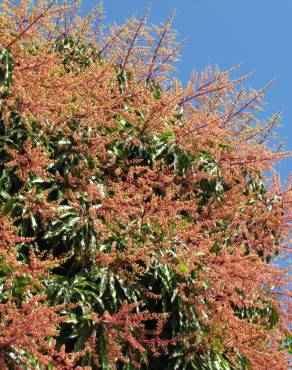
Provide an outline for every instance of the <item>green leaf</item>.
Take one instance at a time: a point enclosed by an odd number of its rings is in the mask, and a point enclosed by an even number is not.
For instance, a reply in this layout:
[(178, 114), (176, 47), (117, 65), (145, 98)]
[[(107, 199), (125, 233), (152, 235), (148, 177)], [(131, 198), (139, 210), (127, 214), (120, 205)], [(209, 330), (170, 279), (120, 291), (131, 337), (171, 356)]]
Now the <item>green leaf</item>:
[(176, 136), (170, 131), (168, 132), (164, 132), (159, 135), (160, 140), (165, 141), (166, 141), (171, 138), (173, 138)]
[(218, 251), (219, 247), (219, 242), (217, 238), (214, 243), (210, 250), (210, 253), (216, 253)]
[(189, 270), (188, 266), (183, 262), (180, 262), (178, 266), (179, 270), (183, 273), (187, 273)]
[(0, 53), (0, 87), (3, 86), (11, 87), (12, 83), (13, 62), (13, 58), (12, 55), (9, 50), (5, 49), (3, 49)]

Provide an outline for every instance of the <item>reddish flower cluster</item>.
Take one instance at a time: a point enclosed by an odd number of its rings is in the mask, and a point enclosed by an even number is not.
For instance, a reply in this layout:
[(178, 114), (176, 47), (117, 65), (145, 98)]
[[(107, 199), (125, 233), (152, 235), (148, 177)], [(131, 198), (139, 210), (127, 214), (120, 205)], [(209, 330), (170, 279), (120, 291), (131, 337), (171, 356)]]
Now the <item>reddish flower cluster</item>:
[(1, 155), (0, 204), (2, 213), (0, 223), (0, 270), (3, 280), (0, 296), (0, 366), (26, 367), (68, 369), (114, 368), (130, 363), (136, 368), (151, 368), (159, 356), (166, 356), (170, 365), (178, 352), (177, 367), (196, 361), (222, 361), (223, 366), (250, 366), (254, 369), (288, 369), (286, 349), (281, 345), (287, 335), (289, 300), (281, 305), (281, 297), (289, 298), (287, 271), (270, 263), (271, 258), (289, 251), (289, 233), (291, 229), (291, 184), (284, 190), (272, 166), (291, 153), (274, 153), (267, 145), (277, 121), (277, 117), (262, 125), (255, 117), (265, 90), (247, 92), (242, 86), (243, 79), (233, 80), (230, 76), (233, 70), (225, 72), (207, 70), (200, 75), (195, 74), (186, 88), (170, 76), (180, 46), (174, 40), (175, 34), (171, 27), (172, 16), (162, 27), (149, 27), (146, 23), (147, 13), (140, 21), (134, 18), (121, 27), (114, 26), (107, 36), (101, 32), (100, 15), (83, 19), (76, 15), (77, 5), (24, 1), (16, 6), (6, 0), (1, 3), (0, 24), (0, 66)]

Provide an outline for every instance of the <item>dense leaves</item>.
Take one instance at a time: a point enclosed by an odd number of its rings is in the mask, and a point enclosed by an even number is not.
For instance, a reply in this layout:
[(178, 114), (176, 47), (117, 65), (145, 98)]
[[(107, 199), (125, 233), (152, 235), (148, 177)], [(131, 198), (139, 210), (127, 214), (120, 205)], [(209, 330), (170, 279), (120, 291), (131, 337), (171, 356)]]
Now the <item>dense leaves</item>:
[(245, 369), (288, 369), (289, 336), (287, 326), (287, 310), (290, 304), (282, 298), (287, 296), (285, 271), (269, 262), (286, 249), (290, 226), (291, 189), (282, 188), (273, 169), (274, 162), (290, 153), (275, 153), (265, 145), (276, 123), (275, 116), (266, 124), (259, 123), (254, 112), (261, 103), (262, 91), (245, 91), (240, 84), (242, 80), (232, 80), (228, 73), (208, 70), (183, 89), (179, 82), (170, 78), (178, 47), (175, 42), (170, 19), (160, 27), (147, 27), (146, 15), (139, 21), (134, 18), (122, 27), (115, 26), (103, 35), (98, 13), (85, 19), (76, 17), (77, 4), (56, 5), (42, 1), (32, 6), (28, 0), (16, 6), (4, 0), (0, 17), (0, 197), (1, 213), (0, 236), (0, 365), (5, 369), (160, 369)]

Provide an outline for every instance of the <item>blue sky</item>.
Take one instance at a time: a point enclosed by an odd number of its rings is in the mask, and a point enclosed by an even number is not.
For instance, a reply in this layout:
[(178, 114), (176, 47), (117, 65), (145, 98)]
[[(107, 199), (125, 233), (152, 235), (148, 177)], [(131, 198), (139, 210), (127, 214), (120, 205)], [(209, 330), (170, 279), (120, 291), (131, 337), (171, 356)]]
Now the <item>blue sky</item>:
[[(286, 141), (286, 150), (292, 150), (292, 0), (286, 0), (159, 0), (152, 0), (149, 21), (153, 23), (159, 23), (166, 20), (171, 13), (176, 9), (176, 15), (173, 26), (179, 31), (181, 40), (187, 35), (188, 39), (181, 51), (181, 59), (177, 66), (176, 77), (186, 83), (193, 69), (200, 72), (209, 64), (213, 66), (217, 65), (222, 70), (242, 63), (241, 74), (252, 72), (256, 73), (246, 85), (258, 88), (263, 87), (270, 79), (277, 78), (264, 99), (267, 103), (263, 117), (267, 117), (279, 110), (282, 111), (282, 126), (277, 132), (279, 137)], [(104, 0), (106, 15), (105, 23), (116, 22), (120, 24), (133, 15), (141, 16), (149, 4), (149, 0)], [(282, 178), (285, 179), (292, 169), (292, 159), (287, 159), (278, 166)], [(84, 11), (91, 8), (98, 2), (94, 0), (88, 0), (83, 2)]]

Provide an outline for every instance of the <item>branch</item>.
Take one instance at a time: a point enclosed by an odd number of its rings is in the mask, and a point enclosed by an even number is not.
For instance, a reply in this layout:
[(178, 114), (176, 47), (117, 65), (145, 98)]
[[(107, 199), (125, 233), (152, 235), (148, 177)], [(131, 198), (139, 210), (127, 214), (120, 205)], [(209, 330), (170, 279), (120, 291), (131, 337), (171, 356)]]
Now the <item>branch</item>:
[[(204, 91), (200, 93), (198, 93), (182, 100), (178, 105), (181, 106), (187, 102), (189, 101), (197, 98), (204, 95), (218, 91), (219, 91), (226, 88), (226, 86), (222, 86), (206, 91)], [(205, 85), (210, 85), (212, 83), (216, 81), (214, 79), (213, 81)], [(201, 89), (197, 90), (198, 91), (202, 90)]]
[(128, 59), (135, 43), (141, 29), (149, 13), (150, 8), (148, 7), (145, 12), (142, 18), (141, 19), (137, 29), (135, 33), (129, 48), (127, 52), (127, 54), (121, 70), (122, 74), (123, 73), (125, 68), (128, 61)]
[(224, 125), (232, 118), (238, 115), (251, 105), (270, 87), (274, 80), (272, 80), (267, 84), (262, 88), (262, 89), (257, 92), (254, 97), (250, 99), (237, 110), (238, 111), (233, 112), (231, 111), (223, 124)]
[(122, 26), (118, 32), (110, 37), (108, 41), (104, 46), (99, 52), (101, 54), (105, 51), (106, 47), (107, 49), (108, 47), (113, 45), (114, 39), (120, 36), (120, 35), (123, 31), (128, 25), (130, 21), (129, 21), (123, 26)]
[(27, 32), (42, 18), (44, 17), (46, 13), (52, 6), (55, 2), (55, 0), (53, 0), (42, 13), (41, 13), (25, 28), (21, 33), (17, 35), (17, 37), (12, 40), (5, 48), (8, 49), (13, 45)]
[[(178, 51), (182, 46), (185, 43), (186, 39), (185, 37), (172, 51), (170, 54), (168, 54), (166, 58), (164, 58), (160, 64), (160, 65), (164, 65), (171, 57), (175, 55), (176, 51), (177, 53)], [(152, 75), (154, 75), (159, 68), (159, 64), (153, 71), (152, 69)], [(149, 75), (148, 73), (148, 78), (150, 78)]]
[(147, 81), (150, 79), (153, 72), (152, 70), (154, 65), (154, 63), (158, 55), (158, 52), (161, 46), (165, 36), (171, 24), (175, 14), (174, 12), (169, 18), (165, 24), (165, 26), (159, 40), (153, 55), (150, 65), (148, 74), (146, 80)]

